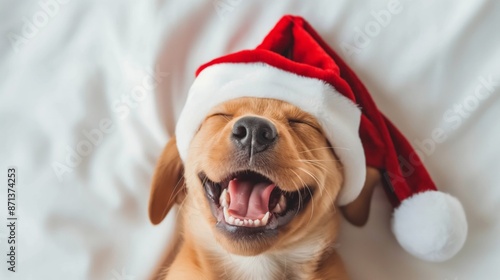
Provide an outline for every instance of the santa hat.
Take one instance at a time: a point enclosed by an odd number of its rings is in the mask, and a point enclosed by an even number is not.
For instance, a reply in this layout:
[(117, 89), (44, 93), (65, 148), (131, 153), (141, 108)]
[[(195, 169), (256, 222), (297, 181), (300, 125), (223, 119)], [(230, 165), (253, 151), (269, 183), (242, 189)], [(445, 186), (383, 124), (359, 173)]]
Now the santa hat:
[(438, 191), (418, 156), (405, 138), (393, 124), (379, 111), (367, 90), (355, 74), (344, 62), (320, 37), (304, 19), (294, 16), (284, 16), (256, 49), (241, 51), (218, 58), (203, 65), (197, 70), (197, 76), (189, 92), (187, 100), (176, 127), (177, 146), (182, 160), (186, 159), (191, 140), (211, 108), (225, 101), (241, 97), (271, 98), (286, 101), (316, 117), (344, 167), (344, 183), (337, 202), (340, 206), (348, 204), (357, 198), (364, 184), (366, 165), (376, 168), (384, 174), (383, 181), (389, 198), (395, 208), (391, 228), (401, 246), (413, 255), (428, 261), (442, 261), (453, 257), (463, 246), (467, 233), (467, 224), (462, 204), (451, 195)]

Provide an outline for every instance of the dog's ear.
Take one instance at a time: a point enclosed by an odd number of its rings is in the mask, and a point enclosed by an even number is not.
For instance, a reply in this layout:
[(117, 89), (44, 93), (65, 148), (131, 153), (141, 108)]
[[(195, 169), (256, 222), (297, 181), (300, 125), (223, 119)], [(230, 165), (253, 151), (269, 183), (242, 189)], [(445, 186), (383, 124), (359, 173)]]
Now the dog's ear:
[(354, 201), (340, 208), (345, 218), (352, 224), (357, 226), (361, 226), (365, 225), (368, 219), (369, 215), (371, 200), (374, 188), (380, 182), (381, 178), (380, 172), (376, 169), (372, 167), (367, 166), (366, 171), (366, 178), (364, 186), (358, 197)]
[(181, 159), (178, 152), (175, 137), (172, 137), (167, 144), (162, 153), (158, 161), (153, 177), (149, 202), (149, 217), (151, 222), (156, 225), (162, 221), (172, 207), (174, 203), (180, 203), (185, 197), (185, 190), (183, 174), (184, 170)]

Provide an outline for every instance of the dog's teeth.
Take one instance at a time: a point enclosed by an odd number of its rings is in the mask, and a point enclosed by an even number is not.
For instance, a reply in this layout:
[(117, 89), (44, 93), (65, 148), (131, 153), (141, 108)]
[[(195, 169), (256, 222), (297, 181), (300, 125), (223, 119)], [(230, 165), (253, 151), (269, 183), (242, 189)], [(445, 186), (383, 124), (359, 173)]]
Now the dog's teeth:
[(267, 225), (267, 224), (270, 214), (268, 211), (263, 218), (261, 220), (262, 225)]
[(282, 211), (280, 204), (278, 203), (272, 211), (272, 212), (277, 213), (281, 213), (281, 209)]
[(272, 212), (279, 214), (283, 212), (286, 208), (286, 199), (284, 195), (282, 194), (280, 197), (279, 201), (276, 205)]
[(224, 207), (223, 210), (224, 218), (227, 223), (231, 225), (239, 226), (254, 227), (264, 226), (268, 224), (271, 213), (267, 212), (263, 217), (264, 218), (252, 220), (253, 219), (244, 219), (236, 218), (230, 215), (228, 211), (228, 208)]
[(280, 206), (282, 210), (286, 208), (286, 199), (284, 195), (282, 194), (280, 197), (279, 203), (278, 203)]
[(259, 219), (257, 219), (253, 221), (255, 226), (257, 227), (260, 226), (261, 222)]
[(276, 213), (280, 213), (283, 212), (286, 208), (287, 204), (285, 196), (282, 194), (280, 197), (280, 199), (278, 203), (279, 207), (279, 211)]
[(222, 192), (220, 197), (219, 200), (220, 205), (224, 207), (229, 207), (229, 194), (226, 188)]
[(219, 198), (219, 204), (224, 207), (225, 207), (225, 195), (226, 189), (224, 189), (221, 194)]
[(268, 212), (260, 219), (254, 219), (256, 220), (248, 219), (242, 219), (231, 216), (227, 207), (223, 207), (223, 211), (224, 219), (225, 220), (227, 224), (238, 226), (253, 227), (265, 226), (268, 222), (271, 214), (272, 213)]

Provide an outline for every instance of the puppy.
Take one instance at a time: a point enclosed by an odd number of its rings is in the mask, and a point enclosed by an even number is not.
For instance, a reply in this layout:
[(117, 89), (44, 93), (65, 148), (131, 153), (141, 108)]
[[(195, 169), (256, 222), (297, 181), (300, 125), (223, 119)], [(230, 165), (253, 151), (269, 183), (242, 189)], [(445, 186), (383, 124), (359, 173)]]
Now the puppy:
[[(173, 262), (166, 271), (166, 279), (348, 279), (340, 257), (335, 250), (339, 221), (339, 212), (335, 202), (343, 181), (342, 166), (315, 118), (289, 103), (272, 99), (244, 97), (231, 100), (214, 107), (204, 121), (191, 142), (187, 159), (183, 165), (178, 154), (174, 137), (170, 139), (159, 160), (154, 174), (148, 214), (153, 224), (160, 223), (175, 203), (179, 203), (182, 243)], [(358, 223), (363, 224), (364, 211), (345, 211)], [(368, 197), (372, 191), (368, 189), (361, 197)]]

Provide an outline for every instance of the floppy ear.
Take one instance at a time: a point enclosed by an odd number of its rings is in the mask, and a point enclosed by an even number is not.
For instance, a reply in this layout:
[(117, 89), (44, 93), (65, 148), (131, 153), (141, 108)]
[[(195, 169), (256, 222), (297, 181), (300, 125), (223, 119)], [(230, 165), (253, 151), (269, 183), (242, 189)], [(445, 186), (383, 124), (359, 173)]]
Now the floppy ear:
[(184, 169), (177, 149), (175, 137), (172, 137), (167, 144), (162, 153), (158, 161), (153, 177), (149, 202), (149, 217), (151, 222), (156, 225), (162, 221), (167, 214), (175, 202), (179, 203), (184, 199), (185, 195), (184, 177), (183, 176)]
[(370, 208), (371, 200), (373, 192), (375, 186), (380, 182), (381, 178), (380, 172), (375, 168), (367, 166), (366, 171), (366, 178), (365, 183), (362, 190), (359, 195), (354, 201), (340, 208), (345, 218), (352, 224), (358, 226), (364, 226), (368, 220)]

